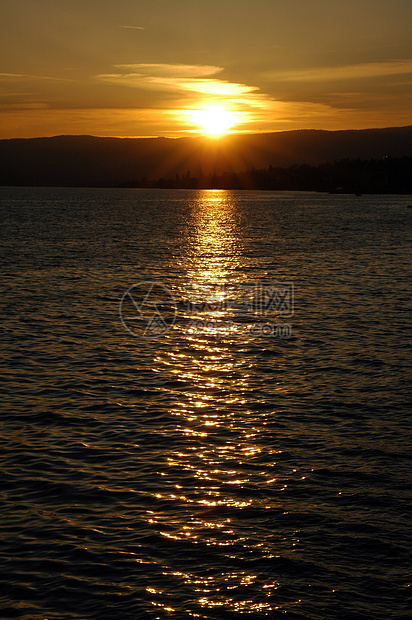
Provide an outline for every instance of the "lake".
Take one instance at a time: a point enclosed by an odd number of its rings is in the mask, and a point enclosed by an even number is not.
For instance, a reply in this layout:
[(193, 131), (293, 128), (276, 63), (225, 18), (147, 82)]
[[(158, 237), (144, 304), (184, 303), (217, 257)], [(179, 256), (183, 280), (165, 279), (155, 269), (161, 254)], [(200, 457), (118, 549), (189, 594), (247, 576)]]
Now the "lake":
[(411, 196), (354, 196), (311, 193), (205, 190), (1, 188), (0, 193), (2, 256), (2, 476), (1, 617), (28, 620), (87, 620), (284, 618), (288, 620), (407, 620), (411, 596), (410, 553), (410, 274), (412, 217)]

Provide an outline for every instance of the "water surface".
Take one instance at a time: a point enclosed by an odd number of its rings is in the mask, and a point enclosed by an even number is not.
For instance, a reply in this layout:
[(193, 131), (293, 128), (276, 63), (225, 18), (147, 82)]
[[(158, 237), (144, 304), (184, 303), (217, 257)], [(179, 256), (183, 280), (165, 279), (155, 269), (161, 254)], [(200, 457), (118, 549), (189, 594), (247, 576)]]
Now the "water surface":
[[(265, 192), (0, 188), (2, 255), (2, 449), (2, 618), (88, 620), (279, 618), (310, 620), (409, 618), (410, 474), (408, 384), (410, 364), (408, 335), (411, 221), (410, 197), (325, 195), (313, 193)], [(118, 304), (130, 286), (149, 281), (166, 285), (177, 303), (173, 326), (156, 338), (144, 338), (123, 329)], [(294, 284), (294, 315), (273, 312), (263, 317), (253, 305), (246, 307), (259, 283)], [(286, 334), (256, 335), (250, 328), (260, 323), (291, 326)]]

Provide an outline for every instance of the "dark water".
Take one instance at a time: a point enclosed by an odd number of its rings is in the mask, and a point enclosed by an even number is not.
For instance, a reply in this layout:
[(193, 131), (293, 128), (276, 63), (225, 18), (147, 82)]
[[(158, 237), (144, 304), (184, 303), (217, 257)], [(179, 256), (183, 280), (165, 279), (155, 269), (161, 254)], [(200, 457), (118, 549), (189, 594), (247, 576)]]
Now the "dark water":
[[(399, 196), (332, 196), (317, 194), (250, 192), (1, 188), (3, 393), (1, 438), (2, 576), (1, 618), (90, 620), (270, 618), (407, 620), (410, 600), (410, 473), (408, 383), (411, 367), (409, 353), (411, 198)], [(126, 297), (126, 331), (119, 316), (119, 304), (128, 287), (149, 280), (168, 286), (177, 304), (154, 300), (139, 316), (139, 299)], [(254, 303), (257, 291), (277, 291), (288, 307), (273, 306), (265, 315)], [(156, 338), (142, 337), (151, 310), (159, 309), (160, 331)], [(293, 317), (291, 284), (295, 285)]]

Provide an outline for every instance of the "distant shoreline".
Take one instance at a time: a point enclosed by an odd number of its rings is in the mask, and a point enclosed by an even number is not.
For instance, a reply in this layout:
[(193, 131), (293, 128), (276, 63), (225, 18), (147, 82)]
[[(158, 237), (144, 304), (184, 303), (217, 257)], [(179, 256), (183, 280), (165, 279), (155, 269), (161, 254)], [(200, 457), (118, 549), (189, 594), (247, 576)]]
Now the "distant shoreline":
[(316, 192), (334, 194), (402, 194), (407, 195), (412, 194), (412, 157), (393, 158), (387, 157), (380, 160), (345, 160), (313, 166), (305, 164), (292, 166), (287, 168), (270, 166), (266, 169), (257, 170), (253, 169), (237, 173), (229, 173), (194, 176), (188, 171), (182, 176), (177, 174), (173, 177), (164, 177), (153, 179), (145, 177), (116, 184), (88, 184), (82, 185), (60, 184), (50, 184), (0, 183), (1, 187), (57, 187), (102, 188), (180, 189), (193, 190), (212, 189), (235, 190), (289, 191)]
[(47, 138), (14, 139), (0, 140), (0, 186), (75, 187), (153, 187), (177, 189), (249, 189), (368, 193), (412, 193), (412, 126), (404, 127), (367, 130), (326, 131), (318, 130), (296, 130), (267, 134), (229, 135), (215, 140), (206, 138), (101, 138), (90, 136), (59, 136)]
[(310, 191), (339, 194), (412, 194), (412, 157), (394, 158), (387, 157), (381, 160), (345, 160), (313, 166), (303, 164), (285, 168), (272, 166), (262, 170), (250, 170), (239, 173), (224, 173), (220, 175), (210, 175), (199, 177), (192, 177), (188, 171), (184, 176), (177, 175), (173, 178), (163, 178), (152, 180), (146, 178), (117, 185), (117, 187), (131, 188), (188, 189), (265, 190), (270, 191)]

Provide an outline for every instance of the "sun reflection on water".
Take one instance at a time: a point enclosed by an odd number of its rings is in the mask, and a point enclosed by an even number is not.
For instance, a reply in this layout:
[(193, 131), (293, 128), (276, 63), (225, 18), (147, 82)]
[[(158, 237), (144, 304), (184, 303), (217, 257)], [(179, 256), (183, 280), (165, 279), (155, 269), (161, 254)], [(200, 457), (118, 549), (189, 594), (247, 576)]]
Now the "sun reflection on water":
[[(257, 584), (257, 575), (245, 569), (244, 562), (255, 557), (269, 559), (274, 557), (273, 545), (256, 531), (253, 525), (253, 511), (270, 510), (279, 500), (273, 498), (273, 489), (278, 484), (275, 472), (280, 450), (265, 443), (264, 435), (268, 410), (257, 412), (250, 404), (256, 403), (252, 378), (254, 370), (250, 357), (243, 354), (245, 344), (241, 342), (218, 341), (212, 326), (208, 332), (201, 334), (183, 334), (179, 349), (174, 347), (164, 351), (157, 361), (171, 381), (168, 391), (173, 403), (169, 411), (175, 424), (174, 439), (167, 450), (163, 467), (159, 472), (163, 485), (152, 495), (163, 506), (170, 505), (169, 511), (165, 516), (164, 507), (150, 513), (150, 521), (158, 530), (160, 537), (171, 544), (184, 545), (188, 554), (194, 549), (199, 556), (199, 570), (188, 573), (167, 568), (164, 573), (179, 579), (181, 588), (191, 585), (196, 593), (198, 609), (221, 607), (233, 612), (244, 613), (268, 612), (275, 608), (267, 601), (277, 586), (274, 582)], [(224, 318), (224, 310), (213, 306), (226, 295), (224, 284), (242, 280), (243, 245), (236, 203), (231, 192), (201, 191), (192, 206), (190, 231), (186, 231), (185, 250), (180, 257), (180, 265), (192, 287), (191, 292), (198, 290), (210, 316)], [(218, 553), (222, 566), (216, 568), (216, 574), (202, 574), (201, 554)], [(226, 562), (237, 563), (238, 567), (230, 572), (223, 570)], [(268, 488), (268, 495), (262, 494), (262, 488)], [(256, 588), (261, 593), (256, 601)], [(254, 589), (253, 597), (246, 594)]]
[[(223, 190), (204, 190), (199, 193), (198, 199), (192, 207), (193, 233), (189, 235), (189, 244), (184, 266), (186, 271), (188, 280), (198, 284), (211, 283), (223, 285), (228, 281), (233, 280), (235, 272), (240, 266), (243, 248), (238, 228), (238, 220), (239, 216), (232, 194)], [(217, 290), (216, 296), (219, 297), (219, 291)]]

